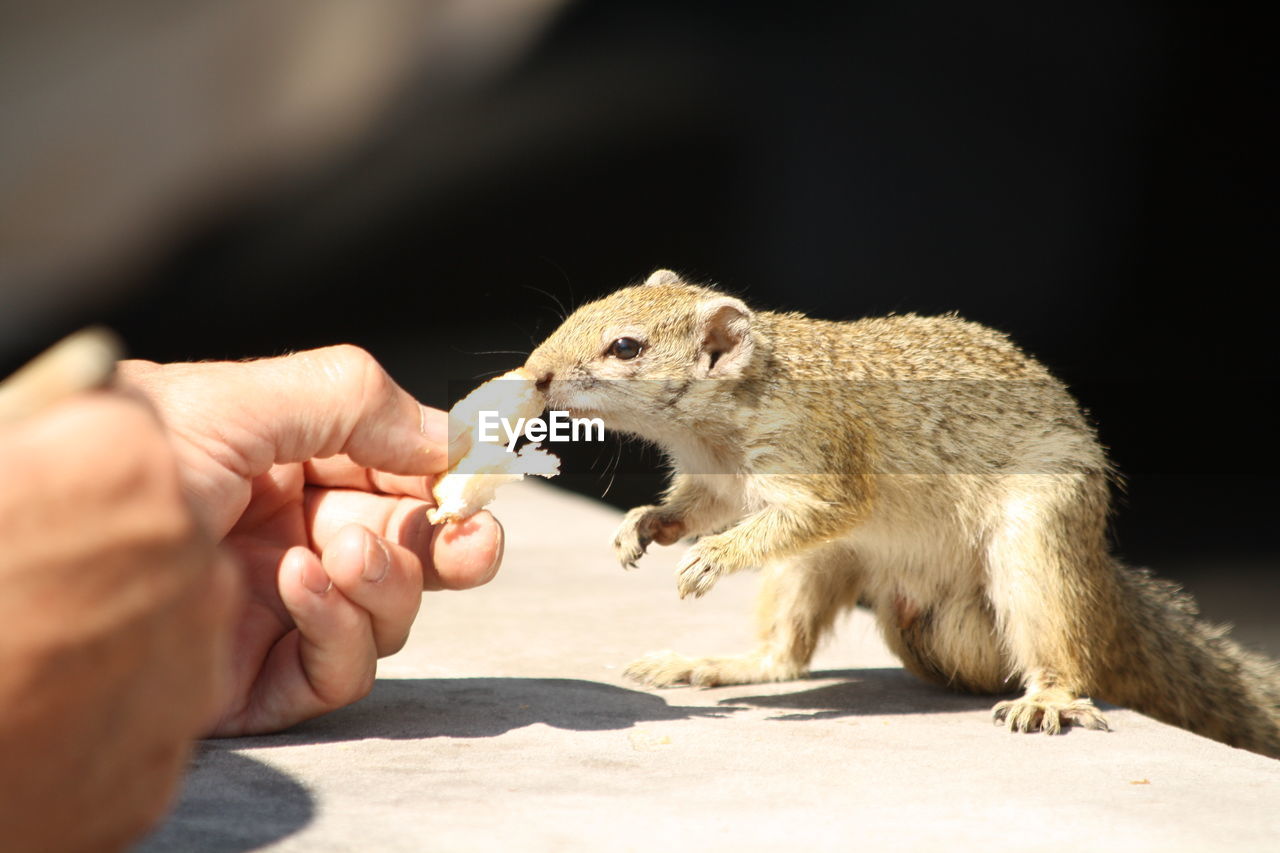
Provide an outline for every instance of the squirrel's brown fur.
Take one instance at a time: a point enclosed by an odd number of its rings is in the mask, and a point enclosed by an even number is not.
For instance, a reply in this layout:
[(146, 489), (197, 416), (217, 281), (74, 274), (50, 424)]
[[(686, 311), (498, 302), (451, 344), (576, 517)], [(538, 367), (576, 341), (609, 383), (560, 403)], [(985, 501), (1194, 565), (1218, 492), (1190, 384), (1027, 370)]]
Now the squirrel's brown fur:
[[(761, 645), (747, 656), (690, 658), (663, 651), (632, 664), (628, 674), (649, 684), (723, 684), (795, 678), (805, 673), (817, 643), (842, 610), (862, 602), (874, 611), (887, 643), (911, 672), (930, 681), (968, 691), (1000, 693), (1018, 680), (1026, 695), (996, 705), (994, 714), (1012, 730), (1058, 732), (1065, 721), (1103, 729), (1107, 723), (1088, 697), (1098, 697), (1238, 747), (1280, 758), (1280, 681), (1274, 664), (1235, 645), (1222, 630), (1197, 621), (1194, 604), (1171, 584), (1120, 564), (1107, 550), (1110, 467), (1093, 431), (1065, 387), (999, 332), (953, 317), (892, 316), (845, 323), (751, 310), (739, 300), (660, 270), (647, 281), (580, 308), (529, 357), (526, 366), (547, 390), (551, 407), (603, 418), (606, 426), (651, 439), (665, 450), (675, 470), (663, 502), (628, 512), (614, 542), (623, 564), (634, 565), (649, 544), (699, 535), (677, 569), (680, 595), (702, 595), (724, 574), (755, 566), (765, 569), (759, 611)], [(636, 341), (640, 354), (609, 348), (619, 337)]]

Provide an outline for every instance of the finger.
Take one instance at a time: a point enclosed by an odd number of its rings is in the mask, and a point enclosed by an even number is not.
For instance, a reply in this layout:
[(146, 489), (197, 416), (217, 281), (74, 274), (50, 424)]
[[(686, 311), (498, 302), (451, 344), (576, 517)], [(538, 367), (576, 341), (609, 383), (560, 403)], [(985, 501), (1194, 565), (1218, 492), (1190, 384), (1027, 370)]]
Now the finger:
[(328, 458), (311, 460), (304, 465), (305, 479), (308, 484), (333, 488), (355, 489), (393, 495), (409, 496), (429, 501), (433, 500), (432, 488), (437, 478), (431, 475), (412, 475), (392, 474), (358, 465), (345, 455), (341, 454)]
[(325, 572), (344, 596), (369, 614), (376, 651), (379, 657), (391, 654), (403, 647), (419, 607), (422, 589), (422, 568), (420, 559), (409, 550), (379, 537), (357, 524), (347, 525), (323, 550), (322, 562)]
[[(121, 362), (123, 377), (165, 403), (160, 407), (171, 413), (171, 426), (181, 430), (186, 422), (197, 425), (187, 430), (195, 444), (218, 451), (220, 461), (242, 477), (260, 476), (274, 464), (296, 462), (344, 453), (357, 464), (398, 474), (417, 475), (440, 473), (467, 451), (470, 439), (464, 436), (449, 447), (447, 414), (421, 405), (395, 383), (370, 354), (356, 346), (344, 345), (244, 363), (207, 363), (156, 368), (134, 362)], [(200, 432), (200, 424), (220, 423), (219, 435), (211, 437)], [(183, 390), (198, 387), (197, 397)]]
[(245, 731), (263, 732), (281, 729), (363, 698), (372, 687), (376, 671), (376, 655), (369, 615), (335, 588), (316, 555), (306, 548), (296, 547), (287, 551), (281, 562), (278, 579), (280, 596), (296, 627), (277, 642), (269, 654), (254, 689), (253, 706), (244, 726)]
[(267, 399), (275, 401), (262, 424), (277, 452), (276, 462), (302, 461), (344, 453), (357, 464), (399, 474), (440, 473), (448, 468), (448, 414), (422, 406), (398, 386), (369, 353), (354, 346), (336, 346), (250, 363), (250, 377), (258, 382)]
[(505, 534), (501, 525), (488, 511), (482, 511), (466, 519), (449, 522), (436, 528), (432, 545), (431, 562), (432, 572), (424, 572), (424, 589), (468, 589), (488, 583), (496, 574), (501, 564), (505, 545)]
[(429, 559), (431, 531), (425, 520), (425, 513), (430, 504), (416, 498), (387, 495), (348, 489), (311, 488), (304, 490), (304, 517), (310, 539), (316, 551), (323, 552), (349, 525), (358, 525), (398, 545), (408, 549), (423, 559)]
[(504, 533), (496, 520), (486, 510), (460, 522), (434, 527), (426, 520), (427, 503), (419, 500), (350, 490), (311, 488), (305, 492), (304, 511), (311, 540), (318, 551), (324, 551), (345, 527), (355, 523), (417, 556), (422, 568), (422, 588), (428, 590), (471, 588), (489, 582), (498, 571), (504, 546)]

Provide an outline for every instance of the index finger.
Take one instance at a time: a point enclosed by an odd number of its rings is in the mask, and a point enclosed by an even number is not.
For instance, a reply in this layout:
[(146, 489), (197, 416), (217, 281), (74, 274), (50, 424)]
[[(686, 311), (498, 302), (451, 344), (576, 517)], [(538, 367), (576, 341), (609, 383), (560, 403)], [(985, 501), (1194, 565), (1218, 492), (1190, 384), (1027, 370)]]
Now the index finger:
[[(420, 404), (396, 383), (369, 353), (352, 345), (339, 345), (276, 358), (239, 363), (231, 362), (154, 366), (133, 362), (121, 363), (122, 374), (162, 402), (172, 428), (192, 434), (198, 447), (221, 444), (228, 452), (219, 460), (247, 479), (267, 472), (271, 466), (345, 454), (357, 465), (400, 475), (423, 475), (443, 472), (468, 449), (469, 437), (463, 436), (450, 447), (447, 414)], [(215, 435), (203, 434), (216, 424)]]

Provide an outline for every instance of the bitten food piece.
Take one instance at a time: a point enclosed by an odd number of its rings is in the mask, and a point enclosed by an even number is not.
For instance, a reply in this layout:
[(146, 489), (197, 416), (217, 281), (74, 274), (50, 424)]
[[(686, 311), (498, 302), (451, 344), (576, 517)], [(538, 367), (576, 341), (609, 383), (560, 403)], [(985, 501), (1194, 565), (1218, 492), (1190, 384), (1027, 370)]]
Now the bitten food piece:
[(470, 431), (473, 439), (471, 450), (452, 465), (448, 473), (437, 482), (432, 491), (438, 506), (428, 511), (428, 519), (432, 524), (468, 518), (493, 500), (498, 486), (521, 480), (526, 475), (552, 477), (559, 473), (559, 459), (534, 443), (527, 444), (517, 452), (510, 452), (501, 436), (490, 442), (480, 442), (478, 427), (481, 412), (494, 412), (510, 421), (537, 417), (545, 409), (545, 397), (536, 387), (532, 377), (519, 367), (481, 385), (456, 404), (449, 413), (451, 440)]

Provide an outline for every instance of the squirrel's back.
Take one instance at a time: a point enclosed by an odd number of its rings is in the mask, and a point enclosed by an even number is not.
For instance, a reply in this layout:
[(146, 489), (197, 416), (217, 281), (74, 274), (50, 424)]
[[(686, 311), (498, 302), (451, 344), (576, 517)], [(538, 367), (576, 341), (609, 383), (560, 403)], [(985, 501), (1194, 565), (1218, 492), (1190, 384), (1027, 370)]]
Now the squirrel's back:
[(894, 315), (843, 322), (816, 320), (797, 313), (757, 315), (759, 337), (764, 343), (760, 371), (779, 407), (790, 408), (797, 400), (826, 409), (834, 399), (842, 412), (876, 434), (874, 467), (883, 472), (992, 474), (996, 473), (1109, 472), (1109, 465), (1092, 429), (1065, 386), (1001, 332), (954, 316)]
[(793, 379), (845, 378), (855, 380), (1022, 380), (1054, 381), (1048, 371), (1000, 332), (954, 315), (924, 316), (913, 314), (890, 315), (845, 322), (814, 319), (798, 313), (759, 313), (757, 317), (761, 337), (769, 343), (778, 370)]

